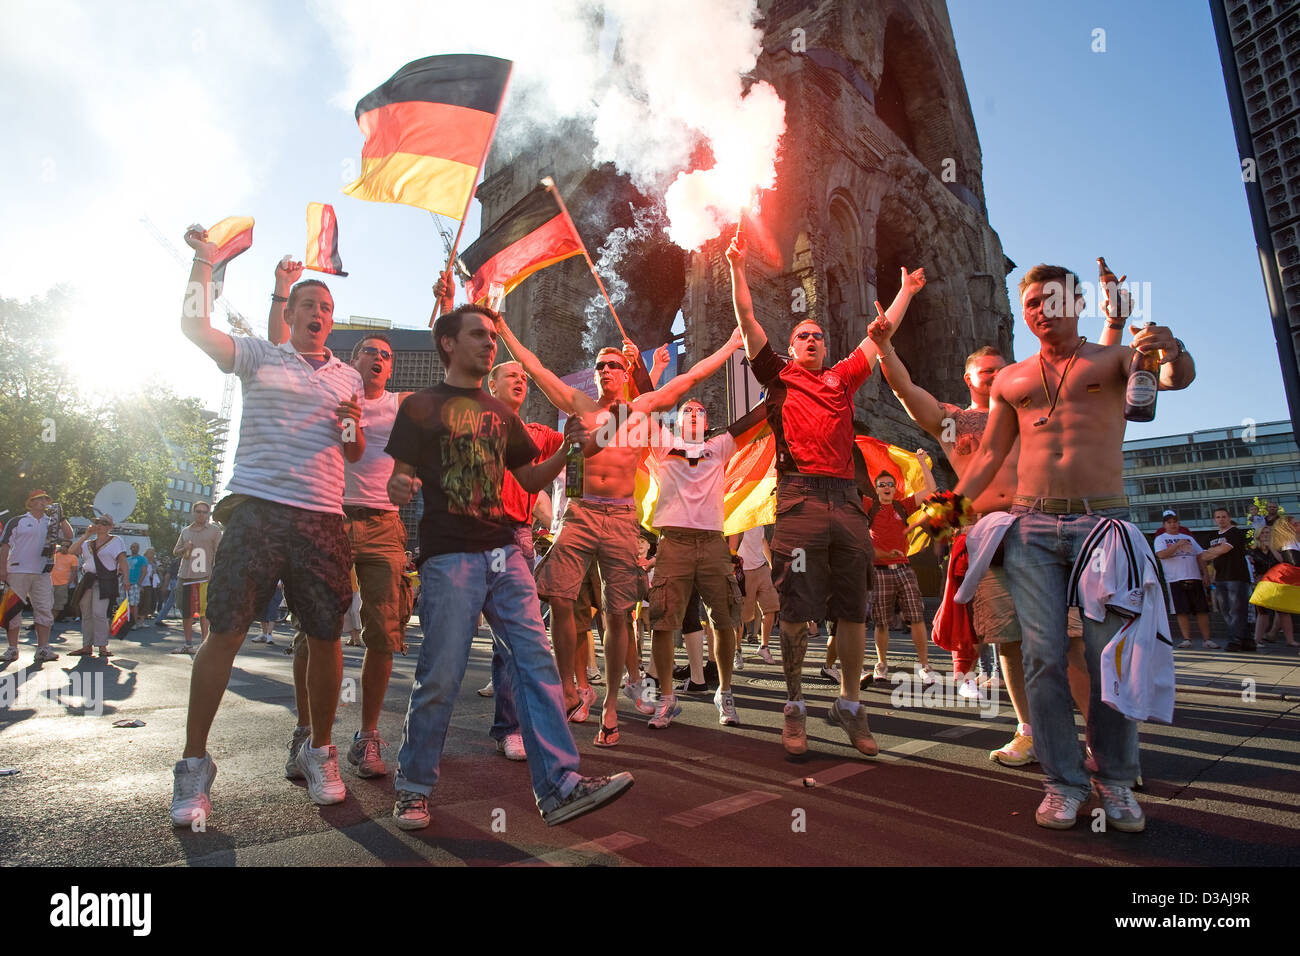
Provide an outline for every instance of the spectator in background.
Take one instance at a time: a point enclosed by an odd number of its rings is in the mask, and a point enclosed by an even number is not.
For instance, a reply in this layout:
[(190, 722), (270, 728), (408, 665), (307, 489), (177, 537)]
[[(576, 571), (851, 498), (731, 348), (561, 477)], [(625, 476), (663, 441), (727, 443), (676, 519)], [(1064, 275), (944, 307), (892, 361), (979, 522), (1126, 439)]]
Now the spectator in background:
[(161, 593), (162, 597), (162, 604), (155, 618), (155, 627), (167, 628), (165, 621), (173, 608), (178, 587), (180, 560), (173, 556), (163, 565)]
[(54, 565), (50, 575), (53, 589), (53, 597), (54, 621), (61, 621), (70, 612), (75, 616), (79, 616), (79, 610), (69, 607), (69, 597), (77, 583), (77, 568), (79, 561), (76, 555), (70, 552), (68, 544), (61, 544), (54, 558)]
[(142, 619), (150, 617), (156, 608), (157, 600), (157, 588), (160, 581), (157, 570), (156, 552), (150, 548), (145, 551), (146, 569), (141, 583), (140, 614)]
[(1264, 515), (1260, 514), (1258, 506), (1252, 503), (1248, 509), (1247, 519), (1253, 531), (1257, 533), (1262, 528), (1266, 526), (1266, 519)]
[(1250, 589), (1250, 572), (1246, 557), (1246, 535), (1233, 521), (1226, 507), (1216, 507), (1212, 513), (1219, 533), (1210, 541), (1210, 546), (1197, 557), (1203, 570), (1212, 563), (1214, 570), (1216, 604), (1226, 623), (1229, 635), (1226, 647), (1228, 651), (1255, 651), (1256, 647), (1254, 636), (1248, 633), (1246, 616)]
[(72, 550), (81, 556), (83, 574), (92, 582), (83, 593), (81, 604), (81, 629), (83, 645), (79, 650), (69, 652), (69, 656), (89, 656), (93, 653), (92, 644), (99, 649), (99, 655), (103, 660), (111, 656), (108, 648), (110, 616), (116, 609), (122, 596), (129, 589), (129, 572), (125, 546), (120, 538), (113, 536), (114, 518), (102, 513), (73, 544)]
[[(1281, 628), (1287, 645), (1293, 647), (1299, 646), (1294, 638), (1291, 615), (1283, 612), (1272, 611), (1256, 605), (1255, 641), (1259, 642), (1272, 643), (1269, 639)], [(1283, 554), (1274, 548), (1272, 543), (1273, 527), (1266, 526), (1257, 532), (1255, 546), (1248, 555), (1256, 583), (1274, 566), (1286, 562)]]
[[(71, 538), (72, 530), (67, 521), (62, 519), (57, 529), (51, 528), (52, 516), (45, 513), (52, 497), (43, 490), (34, 490), (28, 495), (26, 512), (10, 520), (0, 534), (0, 579), (17, 598), (31, 605), (38, 644), (34, 662), (38, 664), (57, 659), (58, 655), (48, 645), (53, 618), (53, 592), (50, 574), (52, 568), (55, 536), (66, 540)], [(0, 657), (0, 664), (17, 660), (21, 611), (11, 616), (7, 626), (8, 646)]]
[(1181, 526), (1176, 511), (1167, 508), (1163, 513), (1163, 531), (1156, 536), (1154, 546), (1156, 556), (1161, 559), (1175, 611), (1176, 620), (1183, 639), (1179, 648), (1192, 647), (1189, 615), (1195, 614), (1204, 649), (1217, 649), (1218, 645), (1210, 638), (1209, 609), (1206, 588), (1208, 570), (1197, 559), (1204, 551), (1191, 535), (1179, 531)]
[(172, 653), (194, 654), (198, 648), (192, 641), (193, 620), (198, 619), (200, 624), (200, 643), (207, 638), (210, 624), (206, 615), (207, 587), (223, 532), (210, 522), (211, 506), (206, 502), (196, 502), (193, 507), (194, 520), (179, 535), (173, 554), (180, 558), (180, 587), (181, 613), (185, 639), (185, 646), (174, 649)]
[(140, 547), (138, 543), (132, 543), (127, 561), (129, 580), (129, 586), (127, 598), (129, 606), (129, 620), (133, 622), (138, 619), (145, 573), (148, 566), (148, 560), (140, 552)]

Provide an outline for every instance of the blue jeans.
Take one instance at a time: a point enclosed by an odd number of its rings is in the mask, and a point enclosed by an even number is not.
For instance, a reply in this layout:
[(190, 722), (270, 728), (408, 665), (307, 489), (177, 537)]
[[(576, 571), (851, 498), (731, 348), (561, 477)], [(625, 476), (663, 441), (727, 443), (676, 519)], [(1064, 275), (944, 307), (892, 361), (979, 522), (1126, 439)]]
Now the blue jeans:
[(438, 782), (440, 760), (454, 705), (465, 671), (480, 612), (509, 652), (505, 665), (512, 686), (536, 801), (543, 813), (556, 807), (577, 785), (579, 756), (567, 723), (560, 680), (554, 660), (545, 647), (545, 633), (538, 614), (538, 597), (530, 568), (516, 545), (490, 551), (434, 555), (422, 562), (420, 618), (424, 636), (416, 668), (395, 781), (395, 788), (430, 795)]
[[(493, 631), (493, 656), (491, 664), (491, 676), (494, 693), (494, 721), (488, 735), (499, 742), (512, 734), (519, 732), (519, 722), (513, 697), (513, 686), (505, 660), (508, 650)], [(531, 529), (527, 524), (516, 527), (516, 541), (527, 564), (531, 570), (535, 562), (535, 551)]]
[(1248, 630), (1247, 619), (1247, 608), (1251, 585), (1248, 581), (1216, 581), (1215, 588), (1216, 604), (1226, 623), (1229, 634), (1229, 641), (1234, 644), (1253, 641), (1254, 637)]
[[(1086, 537), (1102, 517), (1128, 518), (1127, 508), (1110, 509), (1090, 514), (1054, 515), (1015, 507), (1020, 519), (1009, 529), (1004, 540), (1004, 569), (1023, 633), (1022, 646), (1025, 680), (1036, 754), (1045, 773), (1047, 789), (1086, 800), (1092, 787), (1078, 741), (1067, 674), (1067, 592), (1069, 575)], [(1098, 768), (1097, 779), (1104, 784), (1132, 787), (1139, 772), (1137, 724), (1100, 701), (1100, 654), (1124, 620), (1110, 611), (1102, 623), (1083, 616), (1085, 655), (1090, 681), (1088, 737)]]
[(163, 604), (161, 608), (155, 617), (155, 621), (164, 621), (174, 606), (177, 591), (179, 583), (179, 577), (172, 581)]

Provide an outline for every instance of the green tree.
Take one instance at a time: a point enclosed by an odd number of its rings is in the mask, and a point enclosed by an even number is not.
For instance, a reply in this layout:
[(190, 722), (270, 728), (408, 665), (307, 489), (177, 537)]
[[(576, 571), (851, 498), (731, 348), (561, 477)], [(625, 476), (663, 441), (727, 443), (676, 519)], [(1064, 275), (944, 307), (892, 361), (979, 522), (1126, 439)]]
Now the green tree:
[(0, 353), (9, 358), (0, 372), (0, 508), (21, 513), (29, 489), (42, 486), (62, 504), (67, 516), (90, 516), (94, 494), (109, 481), (131, 482), (139, 500), (130, 520), (148, 524), (156, 547), (169, 547), (179, 529), (166, 505), (167, 478), (174, 469), (173, 453), (194, 462), (203, 482), (213, 482), (213, 442), (198, 400), (178, 396), (172, 389), (153, 381), (135, 393), (106, 399), (81, 393), (71, 372), (50, 345), (66, 336), (73, 295), (66, 287), (56, 287), (45, 296), (24, 302), (0, 298)]

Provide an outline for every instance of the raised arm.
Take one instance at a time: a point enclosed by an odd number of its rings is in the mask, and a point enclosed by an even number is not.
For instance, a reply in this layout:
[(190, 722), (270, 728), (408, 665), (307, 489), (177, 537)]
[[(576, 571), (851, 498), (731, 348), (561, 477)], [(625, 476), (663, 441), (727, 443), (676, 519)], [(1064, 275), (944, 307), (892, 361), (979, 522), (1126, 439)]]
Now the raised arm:
[(233, 340), (229, 335), (213, 328), (210, 321), (212, 302), (212, 270), (218, 246), (206, 239), (207, 232), (199, 227), (191, 227), (185, 234), (185, 242), (196, 251), (186, 291), (181, 320), (181, 331), (214, 361), (223, 372), (230, 373), (234, 369), (235, 348)]
[(286, 255), (275, 267), (274, 291), (268, 315), (268, 339), (274, 346), (289, 340), (290, 330), (284, 319), (284, 313), (289, 293), (300, 277), (303, 270), (303, 264), (293, 260), (291, 256)]
[(495, 313), (495, 323), (499, 337), (506, 345), (514, 359), (520, 363), (531, 378), (557, 409), (569, 415), (594, 412), (597, 407), (595, 402), (587, 395), (561, 381), (557, 376), (543, 365), (540, 360), (517, 339), (500, 313)]
[(754, 315), (752, 299), (745, 274), (745, 254), (743, 242), (733, 239), (725, 254), (730, 265), (733, 293), (733, 303), (738, 325), (742, 335), (747, 356), (752, 360), (768, 341), (766, 334)]
[(652, 366), (649, 371), (649, 377), (652, 387), (657, 388), (660, 381), (670, 362), (670, 354), (668, 345), (664, 344), (657, 348), (654, 353)]
[(934, 477), (928, 461), (928, 456), (924, 449), (918, 449), (915, 453), (915, 457), (923, 472), (923, 481), (922, 486), (918, 494), (921, 496), (926, 496), (934, 492), (937, 488), (937, 483)]
[(698, 363), (686, 372), (675, 377), (662, 388), (638, 397), (633, 403), (633, 409), (648, 413), (673, 407), (696, 385), (721, 368), (731, 354), (742, 345), (742, 330), (737, 328), (725, 344), (715, 352)]
[(964, 478), (958, 482), (955, 491), (973, 500), (977, 499), (990, 485), (1019, 436), (1019, 423), (1015, 411), (1003, 396), (1000, 379), (995, 379), (990, 398), (990, 415), (978, 449), (971, 460)]
[(943, 430), (945, 416), (941, 405), (927, 390), (915, 384), (898, 356), (891, 340), (895, 326), (885, 313), (878, 311), (878, 318), (868, 327), (868, 335), (872, 340), (881, 359), (881, 369), (888, 384), (911, 418), (927, 432), (937, 438)]
[[(879, 317), (874, 321), (880, 321), (881, 315), (889, 320), (891, 328), (891, 335), (897, 330), (905, 314), (912, 297), (925, 286), (924, 268), (920, 268), (910, 273), (905, 268), (901, 268), (901, 283), (899, 291), (888, 310), (882, 310), (879, 302), (874, 303)], [(871, 365), (880, 354), (876, 344), (872, 338), (869, 326), (868, 333), (858, 346)]]

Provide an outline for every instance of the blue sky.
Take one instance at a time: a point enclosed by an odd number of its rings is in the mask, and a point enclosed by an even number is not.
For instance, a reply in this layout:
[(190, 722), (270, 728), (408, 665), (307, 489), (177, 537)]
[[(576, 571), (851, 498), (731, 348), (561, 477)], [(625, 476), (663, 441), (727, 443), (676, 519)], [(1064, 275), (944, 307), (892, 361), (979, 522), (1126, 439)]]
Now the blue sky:
[[(540, 8), (515, 0), (529, 15), (498, 17), (477, 48), (459, 45), (480, 11), (463, 4), (410, 0), (381, 4), (315, 0), (300, 4), (229, 0), (220, 6), (155, 1), (112, 5), (53, 0), (6, 4), (6, 29), (0, 36), (0, 104), (14, 137), (0, 156), (0, 296), (25, 298), (62, 281), (79, 282), (87, 293), (72, 336), (54, 346), (75, 359), (98, 358), (91, 386), (105, 391), (139, 386), (153, 375), (216, 408), (222, 377), (179, 333), (178, 315), (187, 269), (175, 263), (138, 221), (145, 216), (177, 247), (186, 225), (238, 214), (256, 217), (255, 246), (228, 269), (227, 296), (262, 329), (274, 265), (285, 252), (302, 258), (307, 202), (331, 202), (338, 214), (346, 279), (330, 279), (339, 315), (381, 316), (405, 326), (424, 327), (442, 248), (429, 214), (410, 207), (354, 201), (338, 191), (356, 173), (361, 141), (351, 112), (357, 99), (409, 59), (455, 48), (515, 57), (518, 85), (543, 57), (569, 71), (555, 77), (557, 109), (579, 110), (590, 89), (578, 59), (555, 53), (576, 41), (568, 0)], [(1200, 378), (1188, 392), (1163, 395), (1156, 423), (1129, 427), (1129, 438), (1286, 417), (1286, 409), (1208, 10), (1204, 2), (1058, 4), (952, 0), (949, 9), (981, 144), (989, 215), (1007, 253), (1022, 269), (1040, 260), (1059, 261), (1092, 280), (1097, 254), (1151, 289), (1151, 317), (1174, 328), (1197, 358)], [(1018, 330), (1016, 355), (1032, 353), (1033, 338)], [(1106, 53), (1090, 51), (1097, 28), (1106, 30)], [(662, 0), (665, 11), (688, 0)]]

